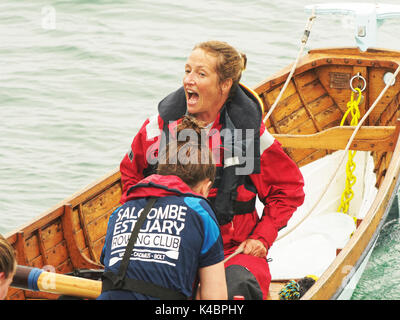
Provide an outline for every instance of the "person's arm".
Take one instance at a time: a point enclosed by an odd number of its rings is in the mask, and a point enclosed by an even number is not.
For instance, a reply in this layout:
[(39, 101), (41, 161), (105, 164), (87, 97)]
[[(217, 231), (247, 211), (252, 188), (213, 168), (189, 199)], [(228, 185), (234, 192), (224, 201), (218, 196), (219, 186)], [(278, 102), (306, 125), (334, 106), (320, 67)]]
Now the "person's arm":
[[(281, 147), (278, 141), (274, 139), (269, 141), (266, 148), (261, 152), (261, 173), (252, 175), (250, 177), (254, 184), (257, 190), (258, 196), (265, 206), (263, 212), (261, 219), (258, 223), (249, 239), (258, 240), (263, 243), (267, 251), (275, 240), (280, 229), (286, 226), (288, 221), (299, 206), (303, 203), (305, 194), (303, 190), (304, 182), (302, 174), (296, 164), (284, 151)], [(267, 134), (261, 136), (261, 140), (266, 138), (271, 139), (271, 135)], [(262, 132), (264, 133), (265, 128), (262, 123)], [(254, 241), (251, 245), (258, 245)], [(265, 141), (262, 141), (262, 145), (265, 145)]]
[(200, 280), (199, 293), (196, 298), (203, 300), (226, 300), (228, 296), (227, 295), (227, 289), (224, 264), (222, 261), (218, 263), (210, 266), (204, 267), (199, 269), (199, 278)]
[(201, 224), (203, 228), (203, 242), (199, 259), (199, 267), (198, 271), (199, 281), (199, 287), (197, 292), (196, 299), (206, 300), (227, 299), (227, 289), (224, 265), (223, 261), (224, 257), (223, 245), (220, 230), (213, 211), (208, 202), (204, 200), (194, 200), (192, 207), (198, 214), (201, 219)]
[(154, 152), (158, 147), (158, 142), (161, 131), (159, 128), (158, 120), (158, 116), (154, 116), (145, 121), (141, 128), (134, 138), (130, 149), (120, 163), (120, 168), (122, 187), (122, 192), (121, 203), (125, 203), (127, 191), (144, 177), (143, 171), (149, 166), (147, 161), (148, 153), (152, 151)]

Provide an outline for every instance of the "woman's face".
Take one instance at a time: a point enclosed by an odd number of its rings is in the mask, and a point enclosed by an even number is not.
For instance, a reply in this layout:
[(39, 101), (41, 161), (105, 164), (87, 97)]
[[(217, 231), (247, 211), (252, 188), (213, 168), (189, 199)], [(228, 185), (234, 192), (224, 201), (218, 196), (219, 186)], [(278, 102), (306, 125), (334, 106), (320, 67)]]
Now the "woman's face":
[(220, 84), (219, 78), (216, 71), (217, 57), (213, 56), (202, 49), (198, 48), (193, 50), (186, 63), (185, 68), (185, 75), (183, 79), (183, 84), (186, 96), (187, 108), (188, 112), (194, 115), (201, 120), (206, 121), (213, 121), (226, 100), (229, 92), (230, 85), (228, 89), (225, 83)]

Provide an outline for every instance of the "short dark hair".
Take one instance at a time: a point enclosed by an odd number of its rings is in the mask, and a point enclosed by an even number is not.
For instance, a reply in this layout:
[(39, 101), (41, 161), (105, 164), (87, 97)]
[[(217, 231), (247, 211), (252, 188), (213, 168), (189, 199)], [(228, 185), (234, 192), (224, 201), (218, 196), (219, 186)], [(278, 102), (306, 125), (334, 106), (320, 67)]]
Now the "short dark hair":
[[(216, 171), (211, 152), (208, 145), (200, 143), (194, 143), (190, 141), (176, 141), (173, 143), (169, 143), (164, 150), (159, 153), (167, 161), (158, 164), (157, 173), (161, 175), (173, 175), (177, 176), (190, 187), (192, 188), (202, 181), (208, 179), (213, 183), (215, 179)], [(201, 141), (201, 131), (204, 127), (201, 122), (190, 116), (184, 116), (184, 117), (177, 127), (177, 135), (183, 130), (194, 130), (199, 140), (197, 141)]]

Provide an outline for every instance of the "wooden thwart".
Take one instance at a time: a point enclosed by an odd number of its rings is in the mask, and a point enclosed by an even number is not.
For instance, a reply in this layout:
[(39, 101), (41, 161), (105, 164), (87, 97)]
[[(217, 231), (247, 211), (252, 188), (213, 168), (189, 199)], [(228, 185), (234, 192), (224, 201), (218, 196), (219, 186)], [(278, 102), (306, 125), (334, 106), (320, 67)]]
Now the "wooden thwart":
[[(309, 148), (316, 149), (339, 150), (345, 149), (355, 127), (351, 126), (343, 126), (341, 127), (334, 127), (314, 134), (302, 135), (280, 134), (273, 134), (274, 137), (281, 143), (284, 148), (295, 148), (304, 149)], [(394, 150), (396, 140), (399, 133), (395, 126), (365, 126), (360, 128), (353, 141), (350, 147), (351, 150), (366, 151), (383, 151)]]

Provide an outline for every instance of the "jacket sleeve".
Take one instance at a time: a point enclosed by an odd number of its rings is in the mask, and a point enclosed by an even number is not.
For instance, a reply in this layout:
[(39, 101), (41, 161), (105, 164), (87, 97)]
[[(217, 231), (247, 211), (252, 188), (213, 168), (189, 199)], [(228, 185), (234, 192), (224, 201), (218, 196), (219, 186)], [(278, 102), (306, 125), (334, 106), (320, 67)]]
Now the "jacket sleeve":
[(303, 190), (304, 182), (303, 177), (295, 162), (287, 155), (281, 147), (280, 143), (271, 136), (262, 123), (260, 142), (261, 168), (261, 173), (251, 175), (250, 177), (257, 190), (260, 201), (264, 204), (264, 209), (260, 220), (249, 238), (262, 241), (267, 249), (272, 245), (276, 238), (279, 230), (287, 225), (288, 221), (299, 206), (303, 204), (305, 194)]
[(151, 152), (155, 153), (158, 148), (158, 144), (160, 133), (158, 116), (155, 116), (146, 120), (132, 141), (131, 148), (123, 158), (120, 164), (121, 179), (122, 185), (122, 189), (121, 204), (125, 203), (127, 192), (131, 187), (144, 178), (144, 170), (149, 166), (148, 160)]

